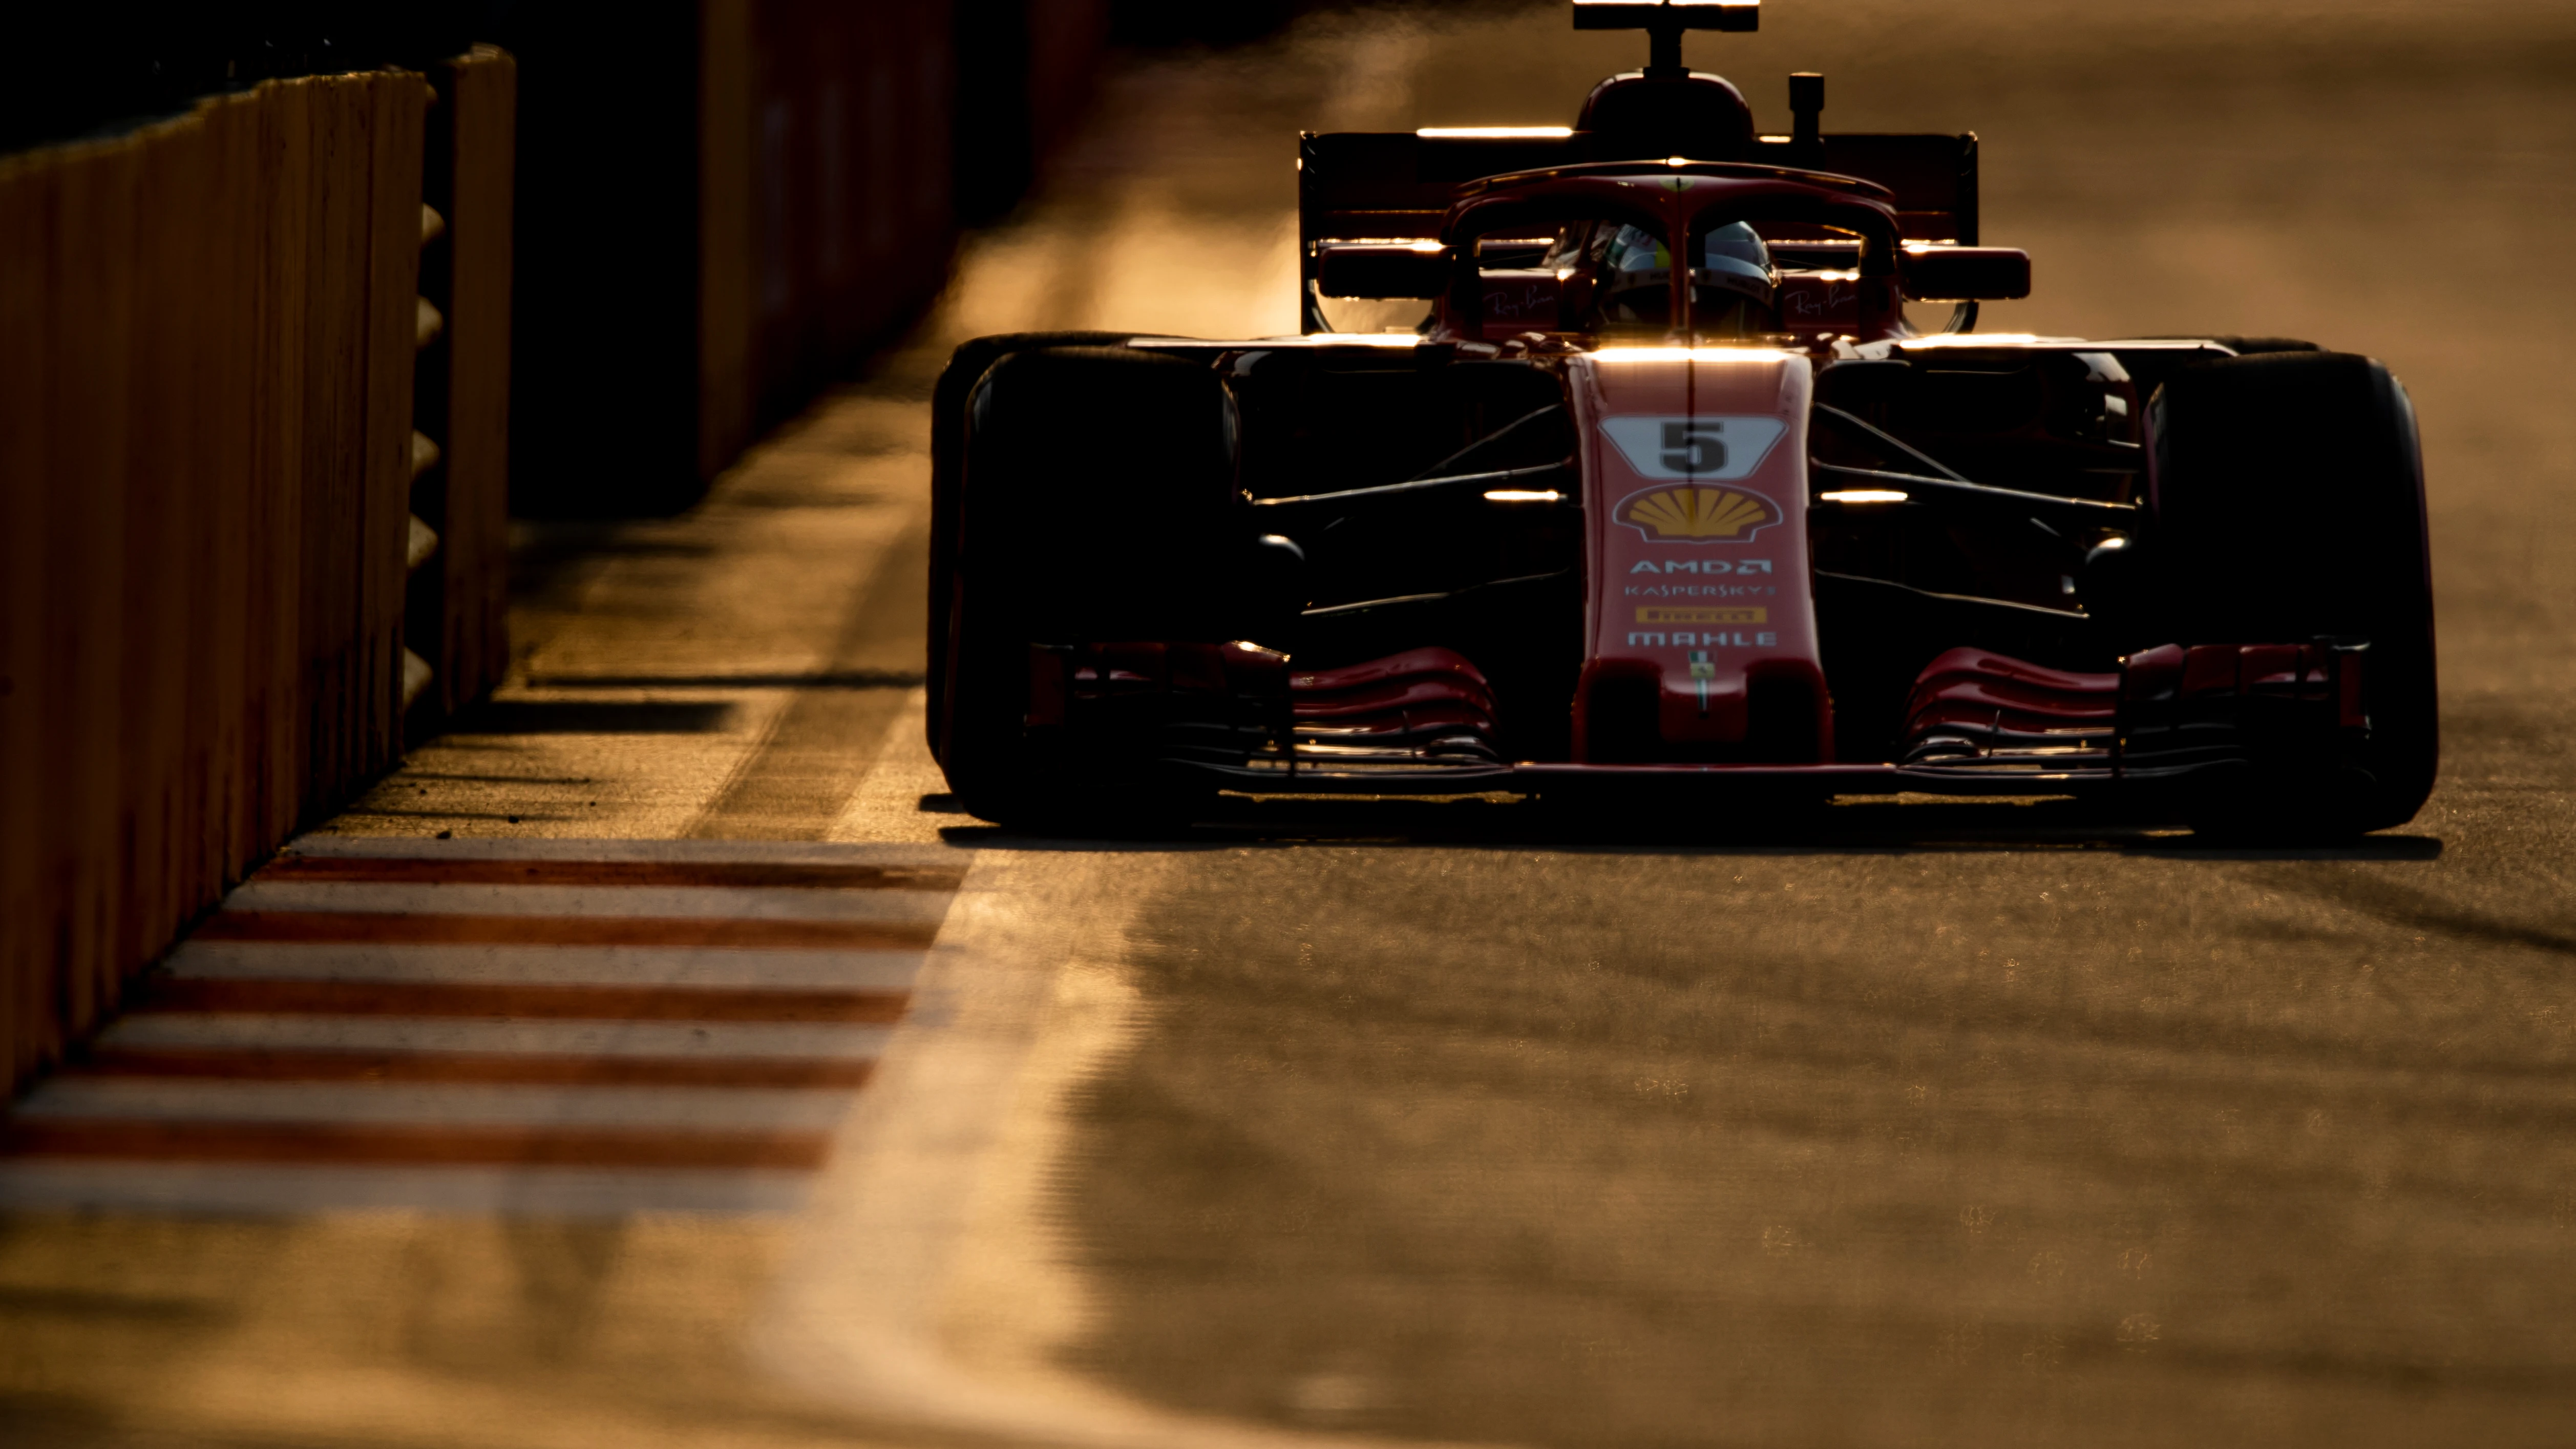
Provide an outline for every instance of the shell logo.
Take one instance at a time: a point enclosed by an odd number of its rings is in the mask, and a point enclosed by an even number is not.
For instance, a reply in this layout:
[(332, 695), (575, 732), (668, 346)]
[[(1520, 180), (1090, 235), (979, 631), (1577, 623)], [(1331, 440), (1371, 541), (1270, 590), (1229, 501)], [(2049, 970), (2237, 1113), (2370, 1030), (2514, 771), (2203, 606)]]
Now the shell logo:
[(1646, 490), (1623, 501), (1616, 514), (1619, 521), (1639, 529), (1650, 540), (1699, 543), (1743, 541), (1765, 526), (1781, 521), (1780, 509), (1765, 496), (1744, 490), (1703, 485)]

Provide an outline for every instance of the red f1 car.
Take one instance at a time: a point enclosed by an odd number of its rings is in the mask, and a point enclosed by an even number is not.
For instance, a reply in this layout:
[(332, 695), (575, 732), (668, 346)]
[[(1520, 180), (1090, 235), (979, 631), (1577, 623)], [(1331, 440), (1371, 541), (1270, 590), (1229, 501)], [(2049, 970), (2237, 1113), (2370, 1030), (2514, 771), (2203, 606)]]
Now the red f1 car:
[[(1064, 333), (981, 338), (959, 349), (936, 390), (930, 740), (958, 798), (981, 817), (1066, 829), (1219, 791), (1579, 795), (1617, 790), (2114, 795), (2205, 828), (2274, 835), (2348, 834), (2407, 822), (2430, 793), (2437, 753), (2433, 624), (2419, 448), (2408, 394), (2379, 362), (2273, 338), (2086, 340), (1976, 334), (1977, 302), (2028, 295), (2028, 255), (1979, 245), (1975, 136), (1823, 133), (1821, 76), (1791, 76), (1791, 133), (1762, 135), (1735, 86), (1680, 63), (1684, 29), (1752, 30), (1755, 0), (1575, 1), (1576, 26), (1648, 30), (1653, 63), (1595, 87), (1574, 126), (1302, 136), (1303, 336), (1231, 340)], [(1397, 303), (1428, 314), (1400, 331), (1335, 330), (1335, 317)], [(1953, 303), (1940, 331), (1918, 331), (1906, 304)]]

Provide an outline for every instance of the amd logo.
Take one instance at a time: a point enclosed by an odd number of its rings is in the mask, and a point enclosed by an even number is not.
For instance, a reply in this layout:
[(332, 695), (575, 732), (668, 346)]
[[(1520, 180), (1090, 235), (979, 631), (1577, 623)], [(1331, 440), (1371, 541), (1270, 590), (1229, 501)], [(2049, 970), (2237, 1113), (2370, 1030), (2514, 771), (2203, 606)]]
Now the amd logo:
[(1769, 559), (1728, 560), (1724, 559), (1672, 559), (1659, 561), (1650, 559), (1637, 561), (1630, 570), (1631, 574), (1654, 574), (1693, 573), (1706, 575), (1735, 574), (1770, 574), (1774, 571)]

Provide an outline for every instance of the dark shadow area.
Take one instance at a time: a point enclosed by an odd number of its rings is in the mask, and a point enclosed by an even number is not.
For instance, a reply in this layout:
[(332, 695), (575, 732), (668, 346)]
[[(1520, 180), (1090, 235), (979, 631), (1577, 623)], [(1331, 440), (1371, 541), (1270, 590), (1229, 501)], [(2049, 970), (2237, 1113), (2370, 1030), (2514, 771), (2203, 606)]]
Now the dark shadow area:
[[(131, 1424), (105, 1403), (71, 1394), (29, 1392), (0, 1395), (0, 1446), (52, 1449), (295, 1449), (316, 1442), (306, 1435), (212, 1435)], [(346, 1449), (391, 1449), (392, 1440), (334, 1437), (331, 1442)]]
[(565, 689), (684, 688), (750, 689), (838, 689), (861, 690), (907, 689), (920, 686), (926, 677), (918, 671), (854, 670), (734, 675), (551, 675), (530, 677), (531, 688)]
[(1491, 12), (1548, 7), (1548, 0), (1229, 0), (1219, 4), (1205, 0), (1117, 0), (1111, 7), (1113, 41), (1141, 48), (1239, 45), (1266, 39), (1303, 14), (1403, 9), (1418, 14)]
[[(1431, 1439), (1555, 1444), (1700, 1443), (1689, 1428), (1750, 1407), (1793, 1420), (1865, 1377), (1908, 1416), (1987, 1413), (1943, 1398), (1966, 1380), (2017, 1406), (2035, 1355), (2096, 1422), (2155, 1423), (2163, 1401), (2253, 1380), (2290, 1392), (2489, 1393), (2535, 1413), (2575, 1382), (2558, 1356), (2519, 1337), (2477, 1357), (2443, 1355), (2498, 1292), (2563, 1304), (2544, 1227), (2564, 1212), (2553, 1165), (2571, 1114), (2562, 1033), (2481, 1018), (2531, 978), (2528, 935), (2441, 939), (2401, 914), (2444, 842), (2415, 833), (2302, 851), (2213, 848), (2063, 803), (1834, 805), (1699, 839), (1517, 830), (1518, 802), (1286, 802), (1332, 834), (1189, 832), (1186, 858), (1143, 868), (1127, 967), (1143, 1001), (1144, 1038), (1086, 1087), (1062, 1198), (1113, 1329), (1086, 1338), (1078, 1363), (1182, 1408), (1305, 1425), (1328, 1403), (1339, 1427)], [(2170, 1304), (2219, 1305), (2259, 1333), (2209, 1335)], [(2002, 1433), (1885, 1441), (2056, 1443)], [(1458, 821), (1436, 841), (1408, 816)], [(992, 831), (987, 848), (1050, 848)]]
[(418, 770), (408, 770), (402, 777), (403, 782), (430, 781), (524, 785), (574, 785), (596, 783), (592, 777), (548, 776), (509, 774), (483, 774)]
[(461, 715), (451, 728), (451, 733), (473, 735), (603, 734), (672, 734), (717, 733), (728, 728), (735, 706), (729, 702), (641, 701), (637, 702), (539, 701), (503, 701), (484, 704)]
[(446, 809), (418, 811), (367, 807), (362, 803), (348, 811), (352, 816), (449, 821), (458, 820), (483, 820), (515, 825), (530, 822), (555, 822), (572, 818), (559, 814), (537, 811), (510, 813), (498, 811), (471, 811)]
[(232, 1320), (236, 1315), (228, 1308), (176, 1296), (134, 1294), (66, 1288), (0, 1288), (0, 1315), (15, 1318), (38, 1315), (91, 1321), (129, 1319), (169, 1326), (194, 1325)]
[[(1744, 802), (1740, 809), (1681, 809), (1642, 800), (1633, 811), (1601, 806), (1567, 808), (1534, 798), (1416, 800), (1229, 796), (1185, 827), (1141, 822), (1087, 834), (1047, 835), (985, 824), (943, 826), (942, 837), (958, 847), (1044, 851), (1147, 847), (1180, 850), (1233, 846), (1356, 845), (1527, 848), (1598, 853), (1759, 854), (2106, 851), (2182, 861), (2315, 861), (2426, 862), (2441, 858), (2444, 841), (2422, 834), (2383, 834), (2342, 841), (2258, 846), (2205, 840), (2170, 820), (2073, 800), (1804, 804)], [(923, 809), (960, 810), (951, 796), (925, 796)]]
[(482, 0), (379, 0), (363, 5), (320, 0), (293, 5), (213, 5), (163, 0), (136, 0), (119, 5), (26, 5), (9, 7), (9, 83), (0, 86), (0, 151), (111, 135), (183, 113), (198, 99), (248, 88), (261, 81), (391, 66), (422, 69), (489, 37), (509, 4)]
[(616, 557), (690, 559), (709, 557), (713, 549), (702, 541), (639, 537), (626, 523), (590, 521), (551, 521), (514, 528), (509, 557), (509, 594), (516, 608), (567, 613), (578, 606), (578, 591), (604, 560)]
[(0, 1396), (0, 1443), (13, 1446), (114, 1444), (120, 1440), (117, 1417), (99, 1402), (73, 1395), (38, 1392), (13, 1392)]
[[(2379, 877), (2362, 880), (2285, 878), (2285, 888), (2403, 929), (2478, 946), (2533, 950), (2564, 957), (2576, 957), (2576, 932), (2564, 922), (2533, 923), (2501, 919), (2493, 912), (2477, 910), (2467, 902)], [(2554, 908), (2564, 917), (2570, 906), (2564, 899), (2523, 899), (2518, 904), (2546, 911)]]
[(2412, 834), (2384, 834), (2365, 836), (2349, 842), (2302, 845), (2264, 846), (2225, 842), (2202, 843), (2196, 836), (2170, 842), (2161, 840), (2133, 847), (2133, 853), (2183, 860), (2266, 861), (2372, 861), (2385, 862), (2430, 861), (2441, 859), (2446, 843), (2438, 837)]

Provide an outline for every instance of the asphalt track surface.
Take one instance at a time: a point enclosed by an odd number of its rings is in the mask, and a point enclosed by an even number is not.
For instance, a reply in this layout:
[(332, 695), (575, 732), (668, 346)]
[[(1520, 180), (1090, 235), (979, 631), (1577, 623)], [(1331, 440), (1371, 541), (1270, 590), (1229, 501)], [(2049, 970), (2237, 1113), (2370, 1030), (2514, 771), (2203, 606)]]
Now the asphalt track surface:
[[(520, 672), (489, 717), (428, 750), (335, 828), (347, 833), (893, 840), (972, 848), (988, 909), (976, 960), (1045, 975), (1023, 1086), (990, 1099), (1001, 1130), (927, 1317), (962, 1382), (1060, 1389), (1054, 1425), (870, 1401), (819, 1347), (886, 1300), (824, 1300), (856, 1251), (832, 1202), (787, 1229), (703, 1223), (231, 1222), (18, 1215), (0, 1236), (9, 1404), (56, 1443), (390, 1443), (1269, 1442), (1264, 1430), (1533, 1445), (2566, 1444), (2576, 1431), (2576, 1199), (2576, 409), (2560, 355), (2576, 318), (2576, 12), (2542, 3), (2117, 7), (1775, 0), (1759, 37), (1694, 39), (1693, 62), (1735, 76), (1776, 130), (1791, 68), (1828, 72), (1831, 128), (1977, 130), (1985, 140), (1987, 240), (2035, 253), (2037, 297), (1988, 312), (1986, 331), (2287, 334), (2382, 357), (2410, 387), (2424, 422), (2441, 630), (2446, 761), (2435, 798), (2414, 824), (2339, 850), (2237, 851), (2041, 804), (1862, 803), (1787, 819), (1652, 803), (1574, 834), (1504, 804), (1242, 805), (1187, 840), (1106, 845), (1012, 837), (954, 813), (914, 742), (925, 385), (945, 345), (975, 333), (1067, 326), (1236, 336), (1293, 329), (1293, 130), (1556, 122), (1638, 42), (1567, 33), (1560, 7), (1384, 9), (1312, 19), (1262, 47), (1143, 60), (1121, 74), (1040, 199), (969, 249), (956, 291), (907, 351), (767, 444), (690, 519), (529, 537)], [(842, 1185), (884, 1199), (882, 1123)]]

